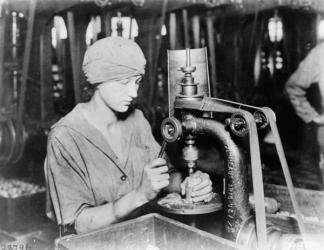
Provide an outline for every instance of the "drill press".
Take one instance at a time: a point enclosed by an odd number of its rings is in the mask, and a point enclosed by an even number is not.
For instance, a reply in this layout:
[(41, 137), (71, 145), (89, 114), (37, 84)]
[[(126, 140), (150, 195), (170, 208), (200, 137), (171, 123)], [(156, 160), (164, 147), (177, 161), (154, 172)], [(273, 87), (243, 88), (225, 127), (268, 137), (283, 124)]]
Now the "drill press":
[[(200, 202), (194, 203), (191, 197), (191, 193), (195, 178), (200, 178), (194, 175), (199, 154), (198, 153), (198, 149), (196, 145), (196, 136), (189, 131), (184, 132), (182, 129), (182, 124), (174, 117), (169, 117), (162, 122), (161, 131), (165, 142), (172, 143), (182, 137), (184, 141), (184, 146), (182, 149), (182, 155), (185, 165), (188, 170), (188, 178), (186, 190), (186, 196), (183, 200), (183, 205), (175, 207), (161, 207), (162, 210), (172, 213), (181, 214), (201, 214), (213, 212), (222, 209), (222, 204), (220, 196), (221, 195), (215, 194), (211, 200), (207, 202)], [(178, 98), (190, 101), (201, 101), (205, 95), (209, 95), (209, 90), (205, 88), (207, 86), (198, 86), (200, 85), (197, 81), (196, 83), (193, 74), (196, 70), (196, 66), (191, 66), (191, 60), (190, 49), (186, 49), (185, 66), (181, 66), (177, 67), (178, 72), (181, 72), (181, 77), (176, 77), (177, 81), (176, 87), (178, 88), (176, 95), (172, 97), (169, 96), (169, 99)], [(176, 115), (181, 116), (181, 120), (186, 120), (191, 116), (191, 112), (184, 111)], [(199, 91), (199, 87), (208, 91)], [(169, 91), (169, 94), (174, 92)]]
[[(246, 246), (246, 249), (284, 249), (276, 243), (285, 241), (285, 233), (279, 229), (274, 228), (266, 223), (265, 207), (259, 143), (257, 130), (269, 129), (273, 132), (277, 151), (287, 184), (302, 236), (305, 231), (293, 190), (292, 183), (275, 120), (275, 116), (272, 110), (268, 108), (262, 108), (222, 99), (209, 97), (209, 87), (207, 61), (205, 52), (205, 60), (201, 60), (203, 57), (200, 49), (188, 50), (187, 48), (185, 66), (181, 67), (180, 63), (184, 64), (183, 59), (183, 51), (169, 51), (168, 57), (169, 69), (169, 117), (162, 124), (162, 134), (165, 139), (171, 139), (173, 134), (184, 139), (183, 157), (189, 170), (189, 176), (193, 175), (198, 157), (198, 151), (195, 145), (196, 136), (200, 134), (209, 134), (220, 143), (223, 151), (225, 164), (224, 171), (224, 227), (226, 237)], [(237, 144), (237, 138), (247, 137), (249, 144), (250, 160), (252, 176), (253, 192), (256, 199), (255, 205), (255, 212), (252, 216), (248, 202), (247, 169), (243, 152), (242, 145)], [(191, 211), (178, 209), (163, 209), (168, 212), (181, 214), (200, 214), (215, 211), (221, 207), (206, 210), (193, 202)], [(294, 235), (293, 247), (302, 245), (300, 235)], [(189, 55), (193, 52), (197, 54), (192, 58), (196, 60), (194, 64), (199, 70), (191, 66), (192, 59)], [(175, 133), (176, 128), (181, 126), (181, 133)], [(180, 70), (182, 75), (176, 74), (176, 69)], [(163, 129), (164, 125), (169, 125), (169, 129)], [(194, 83), (198, 77), (199, 84)]]

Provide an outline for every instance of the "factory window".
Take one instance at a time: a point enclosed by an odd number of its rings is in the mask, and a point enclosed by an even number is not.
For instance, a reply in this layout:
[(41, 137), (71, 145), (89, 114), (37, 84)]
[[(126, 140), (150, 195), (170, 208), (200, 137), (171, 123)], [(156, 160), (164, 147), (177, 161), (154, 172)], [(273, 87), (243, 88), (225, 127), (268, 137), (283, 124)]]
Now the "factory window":
[[(128, 16), (122, 17), (121, 12), (117, 12), (117, 16), (111, 18), (110, 22), (111, 24), (111, 36), (120, 36), (126, 38), (133, 39), (138, 36), (138, 25), (135, 18), (127, 17)], [(86, 43), (89, 47), (92, 43), (99, 39), (102, 34), (102, 30), (101, 29), (102, 25), (100, 16), (94, 16), (96, 17), (92, 17), (87, 28), (86, 33)]]
[(324, 19), (321, 19), (323, 20), (319, 20), (321, 21), (319, 22), (317, 31), (318, 41), (323, 41), (324, 39)]
[(270, 18), (268, 22), (268, 29), (269, 39), (271, 43), (276, 43), (276, 46), (272, 45), (270, 45), (271, 49), (270, 50), (267, 67), (272, 78), (275, 74), (275, 70), (282, 70), (283, 66), (283, 57), (281, 49), (282, 49), (280, 45), (283, 38), (283, 25), (281, 17), (278, 15), (278, 11), (276, 9), (273, 16), (273, 17)]
[(285, 57), (283, 49), (283, 42), (284, 34), (282, 18), (279, 15), (277, 10), (275, 10), (273, 16), (266, 20), (267, 29), (265, 30), (266, 34), (265, 39), (262, 44), (258, 49), (256, 55), (254, 63), (254, 76), (256, 86), (260, 82), (275, 81), (281, 77), (285, 69)]
[(161, 34), (162, 36), (166, 36), (167, 34), (167, 30), (166, 25), (163, 25), (161, 30)]
[(67, 39), (68, 35), (66, 26), (64, 21), (62, 17), (60, 16), (54, 16), (54, 24), (51, 31), (52, 33), (52, 44), (53, 48), (55, 48), (57, 47), (58, 39)]
[(98, 34), (100, 34), (101, 30), (101, 20), (100, 16), (95, 16), (91, 18), (91, 20), (88, 25), (86, 32), (86, 43), (88, 46), (95, 42), (98, 38)]
[(278, 15), (277, 11), (276, 9), (274, 16), (269, 19), (268, 26), (269, 37), (271, 42), (279, 42), (282, 40), (283, 36), (283, 26), (281, 18)]
[(121, 36), (125, 38), (133, 39), (138, 36), (138, 25), (136, 21), (136, 19), (129, 17), (122, 17), (120, 12), (118, 12), (117, 15), (117, 17), (112, 17), (111, 22), (111, 28), (112, 32), (111, 36)]
[(57, 108), (60, 104), (65, 96), (65, 79), (64, 81), (65, 74), (64, 69), (65, 65), (64, 60), (65, 54), (68, 35), (67, 28), (64, 19), (60, 16), (54, 16), (53, 21), (53, 26), (51, 30), (51, 41), (53, 50), (52, 51), (52, 61), (51, 70), (52, 74), (53, 92), (53, 96), (55, 111), (57, 111)]

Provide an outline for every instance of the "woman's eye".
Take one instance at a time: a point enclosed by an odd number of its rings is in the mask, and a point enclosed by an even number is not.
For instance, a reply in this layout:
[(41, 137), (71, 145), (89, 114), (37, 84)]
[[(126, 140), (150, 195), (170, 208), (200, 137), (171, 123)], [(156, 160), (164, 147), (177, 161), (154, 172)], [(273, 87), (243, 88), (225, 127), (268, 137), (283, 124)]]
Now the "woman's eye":
[(120, 83), (124, 85), (127, 85), (129, 82), (129, 80), (121, 80)]
[(120, 80), (119, 82), (123, 85), (127, 85), (131, 83), (136, 83), (134, 84), (139, 85), (141, 82), (142, 78), (137, 78), (139, 79), (130, 79)]

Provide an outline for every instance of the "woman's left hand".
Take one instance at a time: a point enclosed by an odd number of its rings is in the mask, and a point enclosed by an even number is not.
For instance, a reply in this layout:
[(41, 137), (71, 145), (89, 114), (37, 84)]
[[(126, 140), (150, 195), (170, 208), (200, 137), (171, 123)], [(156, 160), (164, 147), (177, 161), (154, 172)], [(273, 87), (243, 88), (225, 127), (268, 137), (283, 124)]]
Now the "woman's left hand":
[(191, 193), (191, 198), (193, 202), (197, 202), (202, 201), (209, 202), (213, 196), (212, 191), (212, 183), (208, 174), (202, 172), (198, 170), (194, 174), (189, 177), (185, 177), (187, 178), (181, 183), (181, 194), (184, 195), (186, 194), (187, 183), (190, 181), (190, 186), (192, 189), (190, 193)]

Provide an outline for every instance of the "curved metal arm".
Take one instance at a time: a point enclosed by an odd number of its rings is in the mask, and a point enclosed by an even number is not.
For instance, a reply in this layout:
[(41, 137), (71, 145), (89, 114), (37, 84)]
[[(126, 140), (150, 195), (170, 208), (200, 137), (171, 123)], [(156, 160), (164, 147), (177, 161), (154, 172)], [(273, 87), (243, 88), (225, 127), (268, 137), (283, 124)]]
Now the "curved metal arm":
[(250, 210), (248, 200), (247, 173), (247, 167), (244, 158), (244, 154), (240, 148), (232, 138), (230, 132), (226, 130), (224, 124), (214, 120), (198, 118), (191, 116), (182, 123), (185, 130), (191, 133), (206, 133), (212, 135), (220, 145), (223, 150), (223, 153), (225, 161), (225, 181), (226, 185), (225, 190), (225, 230), (228, 238), (235, 240), (242, 224), (250, 215)]
[(266, 222), (264, 200), (264, 195), (261, 162), (256, 122), (252, 114), (247, 111), (237, 108), (233, 107), (229, 104), (220, 102), (212, 98), (205, 98), (201, 100), (188, 100), (180, 98), (176, 98), (175, 104), (175, 108), (176, 108), (192, 112), (200, 111), (203, 112), (212, 112), (229, 116), (235, 114), (242, 117), (247, 126), (249, 136), (250, 152), (251, 163), (252, 177), (253, 189), (256, 200), (255, 212), (256, 216), (256, 222), (257, 240), (258, 249), (264, 249), (267, 245), (266, 226)]

